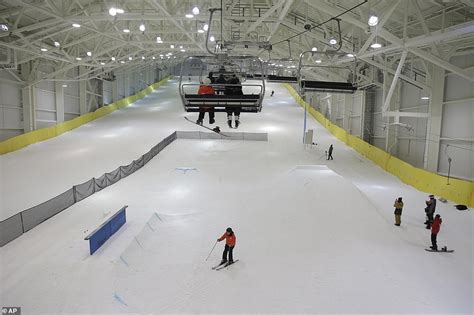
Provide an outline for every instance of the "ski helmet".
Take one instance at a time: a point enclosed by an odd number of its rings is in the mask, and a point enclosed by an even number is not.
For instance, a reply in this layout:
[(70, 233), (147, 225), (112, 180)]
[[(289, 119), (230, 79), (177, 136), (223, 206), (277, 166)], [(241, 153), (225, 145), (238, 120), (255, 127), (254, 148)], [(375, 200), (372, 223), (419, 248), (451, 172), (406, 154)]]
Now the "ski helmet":
[(226, 230), (226, 232), (230, 233), (234, 233), (233, 232), (232, 228), (228, 227)]

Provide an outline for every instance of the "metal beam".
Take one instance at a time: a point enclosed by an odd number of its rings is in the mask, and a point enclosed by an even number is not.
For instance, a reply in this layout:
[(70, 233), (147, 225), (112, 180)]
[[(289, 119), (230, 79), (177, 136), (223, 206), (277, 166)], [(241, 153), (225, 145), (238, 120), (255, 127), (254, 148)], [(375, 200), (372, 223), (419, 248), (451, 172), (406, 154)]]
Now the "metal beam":
[(405, 49), (402, 54), (401, 58), (398, 65), (391, 85), (388, 93), (384, 101), (384, 103), (382, 109), (382, 116), (386, 117), (386, 112), (388, 112), (390, 108), (390, 101), (398, 81), (403, 66), (407, 55), (407, 51)]
[[(462, 77), (474, 82), (474, 79), (469, 74), (465, 73), (462, 69), (451, 64), (429, 53), (413, 47), (408, 47), (404, 45), (403, 40), (397, 37), (391, 33), (386, 30), (382, 28), (379, 32), (379, 36), (392, 43), (398, 46), (398, 48), (402, 48), (406, 49), (410, 52), (434, 64), (438, 64), (445, 69), (455, 73)], [(308, 4), (317, 9), (327, 13), (334, 16), (341, 14), (343, 12), (341, 9), (333, 7), (323, 2), (313, 3), (309, 0), (305, 0)], [(340, 18), (345, 21), (354, 25), (362, 29), (366, 29), (367, 25), (363, 22), (356, 18), (348, 14), (343, 14)]]
[(285, 5), (281, 11), (278, 19), (273, 26), (269, 36), (268, 36), (267, 40), (269, 41), (278, 29), (283, 19), (285, 18), (288, 11), (292, 5), (293, 4), (293, 0), (287, 0), (285, 4)]
[(279, 8), (287, 1), (285, 0), (280, 0), (277, 4), (272, 6), (258, 19), (247, 29), (245, 33), (248, 34), (253, 31), (264, 21), (269, 17)]

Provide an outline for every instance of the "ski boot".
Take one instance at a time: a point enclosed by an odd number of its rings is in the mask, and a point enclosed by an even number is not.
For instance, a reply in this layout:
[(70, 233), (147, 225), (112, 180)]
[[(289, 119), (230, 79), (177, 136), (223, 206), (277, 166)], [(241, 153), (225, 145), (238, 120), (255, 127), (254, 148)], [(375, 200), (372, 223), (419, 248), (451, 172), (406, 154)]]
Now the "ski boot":
[(197, 124), (202, 126), (203, 124), (203, 120), (199, 119), (196, 121), (196, 125)]
[(211, 125), (215, 123), (215, 119), (213, 118), (212, 117), (209, 121), (209, 125), (210, 123)]
[(235, 129), (237, 129), (239, 127), (240, 123), (240, 121), (236, 119), (235, 122)]
[(228, 120), (227, 123), (230, 129), (231, 127), (232, 129), (232, 120)]

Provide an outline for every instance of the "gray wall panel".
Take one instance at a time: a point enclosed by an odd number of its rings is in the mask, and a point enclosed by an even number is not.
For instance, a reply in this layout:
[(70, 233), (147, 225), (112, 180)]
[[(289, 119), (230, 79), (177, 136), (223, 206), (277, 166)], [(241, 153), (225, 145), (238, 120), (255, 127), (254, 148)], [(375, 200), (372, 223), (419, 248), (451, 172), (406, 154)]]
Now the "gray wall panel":
[(5, 220), (0, 222), (0, 247), (4, 245), (18, 237), (22, 234), (23, 234), (22, 222), (21, 217), (21, 213), (18, 213), (18, 214), (11, 217)]

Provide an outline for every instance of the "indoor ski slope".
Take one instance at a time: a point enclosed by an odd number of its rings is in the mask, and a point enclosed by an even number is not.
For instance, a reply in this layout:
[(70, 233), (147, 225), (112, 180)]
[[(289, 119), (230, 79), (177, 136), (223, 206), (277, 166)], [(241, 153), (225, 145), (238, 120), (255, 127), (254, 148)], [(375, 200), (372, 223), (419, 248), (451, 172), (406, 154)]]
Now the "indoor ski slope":
[[(198, 312), (367, 313), (409, 312), (414, 313), (473, 313), (473, 220), (471, 211), (456, 211), (451, 204), (438, 203), (437, 211), (444, 218), (438, 243), (456, 249), (454, 254), (424, 252), (430, 244), (430, 232), (424, 228), (424, 205), (427, 195), (403, 184), (337, 140), (312, 119), (308, 119), (309, 128), (314, 129), (317, 145), (307, 149), (302, 145), (303, 111), (281, 85), (269, 84), (263, 110), (261, 114), (242, 114), (240, 131), (269, 133), (269, 142), (213, 140), (177, 140), (136, 173), (74, 205), (1, 248), (1, 305), (21, 306), (24, 314), (47, 313), (156, 313)], [(183, 109), (177, 93), (177, 81), (171, 81), (152, 94), (130, 106), (58, 137), (0, 157), (3, 172), (1, 181), (2, 197), (1, 219), (44, 201), (79, 183), (131, 162), (175, 130), (206, 130), (185, 121)], [(128, 205), (126, 225), (91, 257), (83, 238), (106, 218), (124, 205)], [(217, 272), (210, 269), (220, 260), (223, 244), (219, 243), (209, 260), (205, 260), (216, 240), (229, 225), (234, 229), (238, 240), (233, 256), (240, 261), (226, 269)], [(401, 195), (405, 202), (401, 228), (393, 225), (393, 200)], [(334, 161), (325, 161), (324, 152), (330, 144), (334, 144)], [(227, 132), (225, 113), (216, 113), (218, 125)]]

